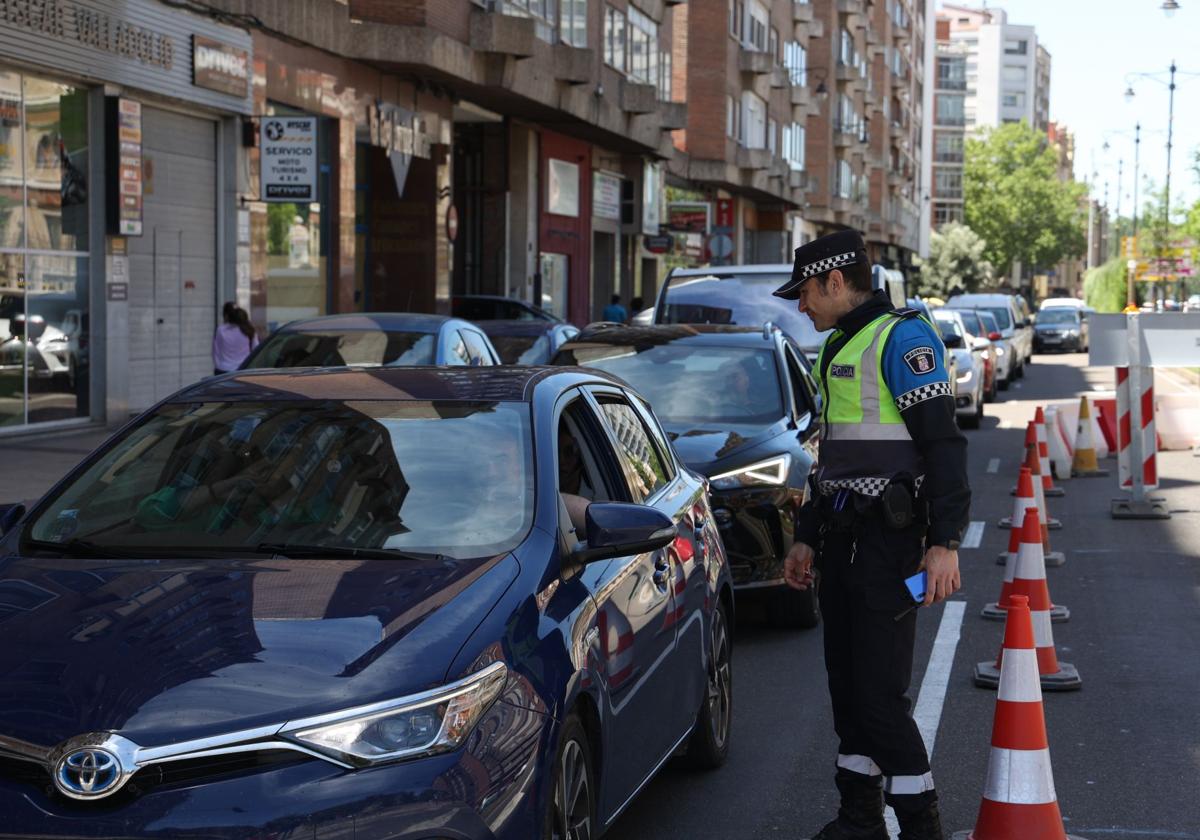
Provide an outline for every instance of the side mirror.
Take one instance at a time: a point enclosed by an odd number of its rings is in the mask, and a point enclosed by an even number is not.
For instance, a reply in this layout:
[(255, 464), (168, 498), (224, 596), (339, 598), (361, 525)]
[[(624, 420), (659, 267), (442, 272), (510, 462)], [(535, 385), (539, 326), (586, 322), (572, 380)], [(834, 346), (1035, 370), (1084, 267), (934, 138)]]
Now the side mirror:
[(0, 536), (6, 534), (19, 522), (26, 512), (26, 508), (23, 504), (18, 503), (12, 504), (0, 505)]
[(1002, 340), (1002, 336), (1000, 332), (996, 331), (991, 331), (993, 332), (988, 333), (987, 338), (993, 342)]
[(638, 504), (605, 502), (589, 504), (586, 513), (587, 543), (578, 545), (571, 554), (574, 561), (584, 563), (653, 551), (669, 545), (677, 538), (677, 527), (671, 518), (654, 508)]
[(957, 335), (952, 335), (948, 336), (945, 336), (943, 340), (945, 345), (948, 349), (958, 349), (963, 347), (963, 340), (961, 336)]
[(972, 349), (985, 349), (990, 346), (990, 340), (981, 336), (972, 338)]

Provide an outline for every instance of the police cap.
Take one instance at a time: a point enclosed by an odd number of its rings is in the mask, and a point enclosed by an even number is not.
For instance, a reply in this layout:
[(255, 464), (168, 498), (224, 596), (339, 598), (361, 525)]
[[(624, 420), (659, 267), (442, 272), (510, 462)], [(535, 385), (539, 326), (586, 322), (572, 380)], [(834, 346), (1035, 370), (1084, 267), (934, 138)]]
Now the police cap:
[(813, 277), (857, 263), (869, 265), (869, 259), (863, 238), (859, 232), (854, 230), (844, 230), (822, 236), (796, 249), (792, 275), (789, 281), (773, 292), (775, 296), (791, 300), (797, 299), (804, 282)]

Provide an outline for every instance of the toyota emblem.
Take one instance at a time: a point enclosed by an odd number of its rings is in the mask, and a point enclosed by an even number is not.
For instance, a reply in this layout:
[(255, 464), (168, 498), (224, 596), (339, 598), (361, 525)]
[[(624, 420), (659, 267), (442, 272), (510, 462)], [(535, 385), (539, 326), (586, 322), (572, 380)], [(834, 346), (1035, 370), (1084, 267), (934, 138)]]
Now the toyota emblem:
[(72, 751), (59, 759), (54, 776), (55, 785), (64, 794), (73, 798), (86, 799), (103, 797), (115, 791), (122, 780), (122, 771), (118, 758), (107, 750), (96, 748), (85, 748)]

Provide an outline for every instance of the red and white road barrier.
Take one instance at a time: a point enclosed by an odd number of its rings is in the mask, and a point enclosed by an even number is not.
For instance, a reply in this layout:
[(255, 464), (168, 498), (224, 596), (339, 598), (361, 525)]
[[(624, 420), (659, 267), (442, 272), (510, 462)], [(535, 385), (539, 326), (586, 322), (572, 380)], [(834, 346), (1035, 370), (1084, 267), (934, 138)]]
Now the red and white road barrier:
[[(1145, 367), (1140, 378), (1141, 392), (1139, 396), (1141, 428), (1136, 432), (1140, 438), (1143, 461), (1142, 472), (1145, 489), (1157, 488), (1157, 469), (1156, 462), (1157, 440), (1155, 431), (1154, 410), (1153, 371)], [(1123, 489), (1133, 489), (1133, 478), (1130, 449), (1133, 438), (1129, 367), (1116, 367), (1117, 395), (1118, 464), (1119, 486)]]

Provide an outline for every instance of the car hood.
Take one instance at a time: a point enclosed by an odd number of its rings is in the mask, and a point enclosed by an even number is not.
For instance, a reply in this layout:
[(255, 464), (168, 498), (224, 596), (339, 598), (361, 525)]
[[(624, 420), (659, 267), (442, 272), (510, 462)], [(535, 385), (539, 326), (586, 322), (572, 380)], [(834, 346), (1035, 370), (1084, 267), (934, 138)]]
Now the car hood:
[(116, 731), (144, 747), (212, 736), (409, 694), (440, 684), (460, 647), (517, 576), (517, 563), (511, 554), (471, 561), (273, 559), (204, 561), (3, 558), (0, 566), (0, 734), (48, 747), (85, 732)]
[(776, 423), (766, 426), (744, 426), (738, 425), (719, 428), (714, 426), (664, 423), (664, 427), (671, 439), (676, 452), (689, 468), (706, 475), (728, 467), (738, 460), (739, 455), (780, 434), (786, 429), (786, 420), (782, 419)]

